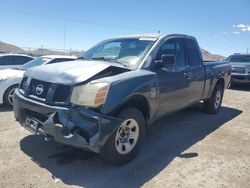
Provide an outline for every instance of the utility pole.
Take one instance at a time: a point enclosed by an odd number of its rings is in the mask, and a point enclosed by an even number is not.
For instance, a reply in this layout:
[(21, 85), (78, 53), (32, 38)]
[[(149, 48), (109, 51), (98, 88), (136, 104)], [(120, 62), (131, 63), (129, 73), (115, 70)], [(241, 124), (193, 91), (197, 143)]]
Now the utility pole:
[(65, 52), (66, 48), (65, 50), (66, 44), (66, 22), (64, 20), (64, 54)]
[(42, 53), (43, 56), (44, 54), (44, 47), (45, 46), (41, 45)]
[(248, 53), (248, 47), (247, 49), (247, 55)]

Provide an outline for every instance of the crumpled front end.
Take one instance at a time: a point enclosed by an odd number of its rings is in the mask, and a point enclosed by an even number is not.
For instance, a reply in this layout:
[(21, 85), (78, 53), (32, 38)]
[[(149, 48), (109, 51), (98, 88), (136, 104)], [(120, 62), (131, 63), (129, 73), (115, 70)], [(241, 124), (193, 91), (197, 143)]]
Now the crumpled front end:
[(117, 118), (109, 116), (104, 115), (87, 109), (74, 107), (65, 108), (52, 106), (48, 105), (29, 99), (25, 97), (16, 90), (14, 98), (14, 112), (16, 118), (22, 126), (31, 132), (35, 134), (39, 134), (43, 135), (48, 138), (53, 139), (57, 142), (95, 152), (99, 153), (106, 142), (117, 126), (121, 124), (121, 120)]

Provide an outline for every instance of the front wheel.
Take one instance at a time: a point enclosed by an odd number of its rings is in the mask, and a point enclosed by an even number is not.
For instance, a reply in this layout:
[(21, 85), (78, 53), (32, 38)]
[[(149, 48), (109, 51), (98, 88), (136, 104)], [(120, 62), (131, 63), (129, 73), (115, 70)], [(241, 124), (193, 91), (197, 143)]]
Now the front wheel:
[(15, 91), (18, 87), (18, 85), (14, 85), (10, 87), (6, 90), (6, 91), (3, 98), (5, 104), (9, 107), (13, 107), (13, 103), (14, 93)]
[(224, 91), (223, 87), (221, 86), (223, 85), (217, 84), (214, 89), (214, 90), (210, 99), (204, 101), (204, 107), (206, 112), (210, 114), (214, 114), (218, 113), (219, 109), (220, 109), (223, 97)]
[(137, 109), (133, 107), (131, 107), (124, 109), (120, 114), (119, 112), (118, 118), (121, 118), (123, 121), (116, 129), (112, 134), (102, 150), (101, 153), (102, 158), (107, 161), (113, 164), (117, 165), (121, 165), (126, 163), (130, 161), (138, 152), (143, 142), (145, 135), (145, 121), (144, 117), (141, 112)]

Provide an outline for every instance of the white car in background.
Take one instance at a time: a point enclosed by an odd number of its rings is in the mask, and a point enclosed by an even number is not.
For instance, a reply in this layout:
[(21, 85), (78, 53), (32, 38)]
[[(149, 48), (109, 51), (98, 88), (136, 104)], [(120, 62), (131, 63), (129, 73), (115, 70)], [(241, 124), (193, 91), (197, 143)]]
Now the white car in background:
[(19, 66), (24, 64), (34, 59), (35, 58), (24, 54), (0, 54), (0, 69), (8, 69), (12, 68), (10, 69), (17, 68)]
[(37, 66), (49, 64), (58, 63), (66, 61), (71, 61), (77, 59), (77, 57), (73, 56), (52, 55), (48, 55), (46, 56), (42, 56), (32, 60), (23, 65), (22, 65), (15, 69), (10, 69), (0, 70), (0, 104), (4, 103), (8, 106), (12, 106), (13, 104), (13, 96), (14, 92), (18, 87), (22, 79), (24, 72), (28, 69)]

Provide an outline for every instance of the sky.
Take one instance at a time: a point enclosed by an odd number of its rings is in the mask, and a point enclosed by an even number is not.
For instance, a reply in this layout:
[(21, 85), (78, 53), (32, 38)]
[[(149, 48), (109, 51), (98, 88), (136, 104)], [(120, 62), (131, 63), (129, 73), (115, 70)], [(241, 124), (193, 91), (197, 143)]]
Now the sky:
[(201, 47), (212, 53), (227, 56), (234, 53), (246, 52), (248, 48), (250, 54), (250, 0), (128, 0), (124, 1), (114, 0), (107, 0), (103, 1), (99, 0), (44, 0), (40, 1), (28, 0), (0, 0), (0, 41), (10, 43), (22, 47), (26, 47), (58, 49), (86, 50), (102, 40), (112, 37), (131, 34), (150, 33), (155, 33), (159, 31), (162, 33), (179, 33), (191, 35), (196, 37)]

